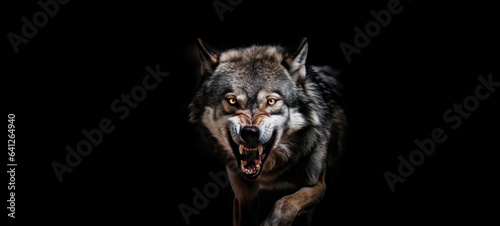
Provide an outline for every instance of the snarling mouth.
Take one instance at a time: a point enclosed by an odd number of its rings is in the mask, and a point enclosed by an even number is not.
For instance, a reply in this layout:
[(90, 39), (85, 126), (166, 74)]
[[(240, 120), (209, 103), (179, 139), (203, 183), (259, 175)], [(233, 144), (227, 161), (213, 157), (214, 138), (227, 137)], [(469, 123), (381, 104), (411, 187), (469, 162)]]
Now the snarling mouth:
[(246, 145), (242, 144), (236, 144), (230, 138), (230, 142), (232, 145), (234, 154), (238, 163), (239, 168), (244, 178), (251, 181), (256, 180), (259, 176), (264, 163), (269, 154), (274, 142), (274, 134), (271, 139), (267, 142), (265, 144), (261, 144), (257, 146)]

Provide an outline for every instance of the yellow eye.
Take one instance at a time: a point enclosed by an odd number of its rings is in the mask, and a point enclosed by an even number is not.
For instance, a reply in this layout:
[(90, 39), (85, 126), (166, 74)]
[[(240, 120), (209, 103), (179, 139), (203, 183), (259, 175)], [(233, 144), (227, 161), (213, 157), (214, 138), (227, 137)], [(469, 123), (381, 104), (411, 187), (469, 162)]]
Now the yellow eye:
[(271, 106), (275, 104), (277, 101), (277, 100), (273, 98), (269, 98), (271, 99), (268, 99), (267, 104)]
[(227, 100), (230, 105), (235, 105), (237, 102), (236, 98), (228, 98)]

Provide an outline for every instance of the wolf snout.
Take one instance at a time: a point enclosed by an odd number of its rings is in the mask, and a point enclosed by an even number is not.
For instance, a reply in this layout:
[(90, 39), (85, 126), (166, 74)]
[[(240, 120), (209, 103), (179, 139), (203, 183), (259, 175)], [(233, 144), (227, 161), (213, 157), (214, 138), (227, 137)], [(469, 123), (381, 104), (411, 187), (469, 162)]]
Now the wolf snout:
[(245, 142), (248, 145), (253, 146), (255, 147), (259, 145), (258, 141), (259, 139), (260, 131), (258, 127), (254, 126), (246, 126), (242, 128), (240, 133), (241, 137)]

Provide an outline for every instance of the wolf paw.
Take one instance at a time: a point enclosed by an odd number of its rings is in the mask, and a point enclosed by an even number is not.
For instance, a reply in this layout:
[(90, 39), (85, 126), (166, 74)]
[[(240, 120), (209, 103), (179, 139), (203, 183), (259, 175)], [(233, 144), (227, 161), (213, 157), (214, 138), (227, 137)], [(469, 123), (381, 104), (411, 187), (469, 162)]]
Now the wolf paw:
[(292, 225), (293, 222), (298, 213), (298, 209), (294, 206), (288, 202), (287, 203), (286, 197), (284, 197), (276, 202), (269, 216), (262, 222), (261, 226), (271, 226), (280, 225), (278, 226)]

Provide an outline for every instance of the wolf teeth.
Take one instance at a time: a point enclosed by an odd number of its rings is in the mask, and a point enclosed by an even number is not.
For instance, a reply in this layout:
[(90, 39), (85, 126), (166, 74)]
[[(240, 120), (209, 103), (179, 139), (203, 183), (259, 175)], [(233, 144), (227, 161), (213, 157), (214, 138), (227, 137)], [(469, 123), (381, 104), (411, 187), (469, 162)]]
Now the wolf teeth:
[(239, 152), (241, 156), (243, 154), (243, 150), (244, 146), (243, 145), (239, 145)]
[(244, 149), (248, 151), (257, 151), (257, 150), (259, 151), (259, 155), (262, 155), (263, 151), (263, 147), (264, 146), (260, 145), (256, 148), (245, 148), (244, 145), (239, 145), (239, 147), (238, 147), (240, 155), (243, 155), (243, 151)]
[(254, 174), (260, 171), (261, 167), (260, 165), (261, 163), (259, 160), (257, 163), (256, 161), (254, 166), (250, 166), (247, 168), (244, 167), (247, 165), (247, 161), (241, 160), (240, 161), (240, 167), (243, 173), (244, 172), (246, 174)]

